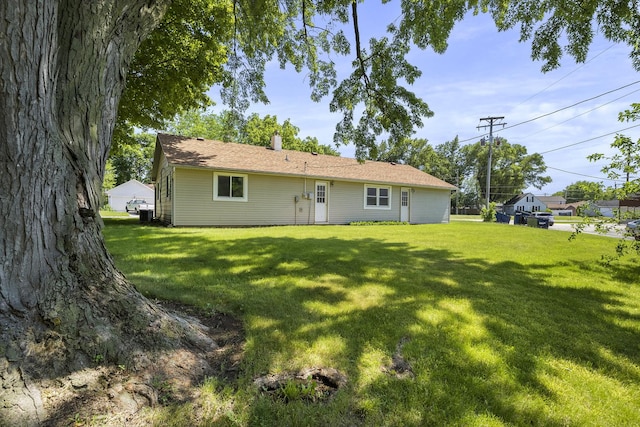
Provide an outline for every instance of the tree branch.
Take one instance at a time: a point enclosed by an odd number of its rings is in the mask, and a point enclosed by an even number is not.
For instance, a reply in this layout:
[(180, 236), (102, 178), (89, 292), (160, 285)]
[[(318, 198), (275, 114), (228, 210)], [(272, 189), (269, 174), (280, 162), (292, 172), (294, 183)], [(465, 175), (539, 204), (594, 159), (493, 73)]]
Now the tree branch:
[(352, 10), (354, 31), (356, 50), (356, 56), (359, 62), (362, 74), (366, 89), (369, 90), (370, 88), (370, 82), (369, 77), (366, 72), (365, 64), (365, 60), (362, 53), (359, 28), (358, 19), (357, 2), (353, 0), (352, 5)]

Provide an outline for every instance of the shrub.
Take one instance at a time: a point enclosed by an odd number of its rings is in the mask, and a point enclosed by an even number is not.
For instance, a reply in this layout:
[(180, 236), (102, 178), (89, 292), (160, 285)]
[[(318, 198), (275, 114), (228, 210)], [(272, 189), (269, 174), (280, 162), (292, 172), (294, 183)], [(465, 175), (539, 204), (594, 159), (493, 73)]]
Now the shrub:
[(484, 222), (491, 222), (495, 221), (496, 215), (496, 211), (495, 206), (497, 205), (493, 202), (491, 202), (488, 208), (484, 206), (481, 210), (481, 216)]

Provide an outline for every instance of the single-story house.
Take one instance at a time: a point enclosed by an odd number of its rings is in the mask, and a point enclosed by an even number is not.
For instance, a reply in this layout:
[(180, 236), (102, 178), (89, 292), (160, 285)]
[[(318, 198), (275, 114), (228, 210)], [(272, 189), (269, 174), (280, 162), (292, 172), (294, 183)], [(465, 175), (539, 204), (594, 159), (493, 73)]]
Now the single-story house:
[(560, 209), (551, 209), (553, 214), (559, 216), (574, 216), (579, 215), (579, 210), (588, 202), (584, 201), (575, 202), (567, 203)]
[(589, 216), (602, 216), (610, 218), (614, 218), (619, 210), (620, 206), (620, 202), (617, 200), (599, 200), (594, 202), (590, 201), (585, 202), (580, 208), (580, 213)]
[(450, 216), (450, 194), (456, 187), (408, 165), (370, 161), (359, 162), (355, 159), (282, 149), (281, 137), (275, 134), (271, 147), (249, 145), (162, 134), (158, 134), (151, 177), (155, 184), (155, 219), (176, 226), (245, 226), (313, 224), (344, 224), (360, 221), (405, 221), (411, 223), (448, 223)]
[(548, 210), (550, 210), (553, 215), (558, 216), (570, 216), (575, 215), (576, 211), (576, 207), (573, 205), (567, 203), (565, 198), (561, 196), (537, 196), (539, 200), (545, 204)]
[(545, 211), (547, 208), (546, 204), (540, 200), (537, 196), (535, 196), (531, 193), (525, 193), (516, 196), (504, 203), (503, 208), (503, 212), (509, 215), (513, 215), (517, 212), (527, 211), (532, 212)]
[(630, 215), (634, 218), (638, 218), (640, 215), (640, 194), (631, 194), (627, 199), (621, 200), (619, 204), (620, 206), (620, 211), (622, 215)]
[(545, 204), (547, 209), (551, 210), (552, 212), (565, 210), (566, 206), (566, 199), (561, 196), (536, 196), (539, 200)]
[(154, 191), (153, 186), (144, 184), (134, 179), (133, 179), (104, 192), (107, 194), (110, 208), (115, 211), (125, 211), (127, 202), (133, 199), (142, 199), (146, 200), (151, 204), (154, 198)]

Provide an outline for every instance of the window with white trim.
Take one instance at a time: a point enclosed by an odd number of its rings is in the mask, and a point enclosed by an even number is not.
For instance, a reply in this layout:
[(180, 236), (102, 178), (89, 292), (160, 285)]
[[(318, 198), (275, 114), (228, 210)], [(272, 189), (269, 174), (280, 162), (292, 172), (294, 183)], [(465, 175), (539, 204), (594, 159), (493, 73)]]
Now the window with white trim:
[(364, 209), (391, 209), (391, 186), (383, 186), (365, 185), (364, 204)]
[(214, 173), (214, 200), (219, 201), (242, 201), (246, 202), (248, 199), (248, 176), (243, 174), (218, 173)]

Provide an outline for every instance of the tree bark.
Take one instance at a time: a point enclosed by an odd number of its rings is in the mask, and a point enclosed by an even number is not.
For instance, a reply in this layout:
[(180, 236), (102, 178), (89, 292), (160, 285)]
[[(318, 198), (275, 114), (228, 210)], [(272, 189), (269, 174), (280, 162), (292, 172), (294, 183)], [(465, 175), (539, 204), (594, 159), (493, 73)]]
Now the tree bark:
[(101, 233), (102, 223), (98, 213), (103, 174), (127, 67), (143, 38), (158, 24), (168, 5), (169, 1), (67, 0), (20, 0), (0, 3), (0, 425), (36, 424), (47, 418), (35, 382), (43, 378), (53, 378), (90, 365), (96, 359), (126, 365), (133, 369), (142, 367), (148, 359), (148, 351), (179, 346), (186, 335), (203, 345), (208, 344), (205, 339), (198, 341), (197, 332), (163, 312), (138, 293), (117, 270), (105, 246)]

